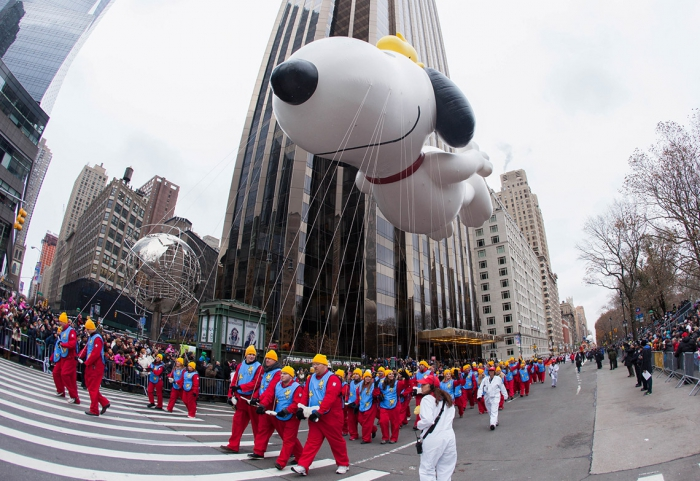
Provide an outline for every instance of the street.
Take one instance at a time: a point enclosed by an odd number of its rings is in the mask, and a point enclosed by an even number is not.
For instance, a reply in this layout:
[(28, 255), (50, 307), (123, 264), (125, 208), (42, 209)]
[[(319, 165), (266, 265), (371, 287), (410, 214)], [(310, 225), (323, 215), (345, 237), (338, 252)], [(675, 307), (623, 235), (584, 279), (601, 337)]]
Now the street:
[[(280, 439), (274, 435), (268, 453), (269, 459), (250, 461), (245, 457), (252, 449), (252, 433), (247, 430), (240, 455), (223, 454), (216, 448), (230, 435), (231, 409), (224, 404), (200, 403), (196, 420), (188, 420), (181, 404), (175, 414), (147, 409), (145, 396), (102, 390), (113, 405), (104, 417), (94, 418), (83, 415), (88, 399), (87, 392), (81, 390), (81, 406), (71, 405), (53, 396), (53, 384), (49, 375), (0, 359), (3, 375), (0, 385), (0, 462), (3, 480), (55, 480), (57, 475), (71, 479), (113, 480), (127, 479), (165, 479), (242, 480), (267, 478), (298, 479), (288, 468), (281, 472), (274, 469), (274, 459), (280, 447)], [(633, 402), (659, 402), (661, 397), (635, 397), (638, 390), (627, 386), (626, 370), (597, 370), (595, 364), (587, 363), (578, 377), (572, 363), (561, 366), (558, 388), (551, 388), (549, 378), (542, 384), (533, 385), (529, 396), (507, 403), (499, 415), (500, 427), (490, 432), (487, 415), (479, 415), (476, 406), (454, 421), (459, 457), (453, 480), (483, 479), (600, 480), (646, 479), (650, 481), (700, 479), (699, 455), (672, 460), (643, 468), (644, 460), (633, 458), (625, 464), (630, 445), (604, 446), (604, 452), (614, 451), (613, 459), (597, 463), (593, 451), (601, 412), (596, 415), (597, 387), (604, 382), (606, 390), (628, 391)], [(347, 442), (352, 465), (348, 474), (342, 477), (334, 473), (335, 465), (327, 445), (322, 448), (310, 473), (310, 479), (387, 480), (418, 479), (419, 458), (414, 449), (415, 434), (409, 426), (403, 428), (397, 445), (379, 445), (378, 438), (370, 445), (360, 445), (359, 441)], [(697, 406), (697, 400), (659, 378), (654, 390)], [(647, 413), (643, 407), (624, 411)], [(302, 422), (301, 440), (305, 438), (305, 426)], [(593, 459), (597, 474), (590, 474)], [(614, 428), (624, 434), (625, 425)], [(625, 435), (634, 443), (634, 435)]]

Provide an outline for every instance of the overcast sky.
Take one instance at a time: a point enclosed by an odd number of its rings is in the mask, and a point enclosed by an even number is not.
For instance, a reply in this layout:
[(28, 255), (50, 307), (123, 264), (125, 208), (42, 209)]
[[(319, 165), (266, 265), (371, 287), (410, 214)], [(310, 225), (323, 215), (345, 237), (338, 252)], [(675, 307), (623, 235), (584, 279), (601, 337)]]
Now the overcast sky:
[[(575, 249), (586, 217), (600, 213), (620, 192), (630, 153), (653, 142), (655, 123), (671, 119), (684, 123), (693, 108), (700, 107), (700, 27), (700, 3), (694, 1), (658, 2), (470, 2), (462, 0), (437, 0), (451, 76), (467, 95), (477, 115), (476, 141), (490, 154), (496, 168), (488, 183), (498, 191), (508, 152), (513, 156), (507, 170), (525, 169), (533, 192), (538, 195), (545, 222), (552, 265), (559, 278), (560, 299), (573, 296), (576, 305), (584, 305), (590, 329), (607, 302), (609, 292), (583, 284), (584, 267)], [(85, 164), (103, 163), (111, 177), (121, 177), (126, 166), (134, 167), (133, 185), (140, 186), (154, 175), (161, 175), (181, 186), (176, 214), (190, 219), (196, 232), (221, 238), (226, 203), (239, 142), (254, 83), (281, 0), (117, 0), (78, 55), (66, 78), (44, 136), (54, 154), (29, 230), (28, 246), (39, 246), (45, 231), (58, 232), (74, 180)], [(39, 253), (28, 248), (23, 275), (27, 285)]]

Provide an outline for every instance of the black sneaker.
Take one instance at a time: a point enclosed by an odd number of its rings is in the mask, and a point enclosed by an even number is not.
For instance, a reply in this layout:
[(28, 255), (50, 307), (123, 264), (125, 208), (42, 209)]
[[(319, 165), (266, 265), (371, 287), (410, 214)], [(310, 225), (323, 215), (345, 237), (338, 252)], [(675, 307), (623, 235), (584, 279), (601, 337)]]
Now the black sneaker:
[(101, 414), (104, 415), (107, 410), (107, 409), (111, 407), (111, 404), (107, 404), (107, 405), (102, 407), (100, 415)]
[(265, 458), (263, 457), (265, 456), (261, 455), (255, 453), (251, 453), (247, 455), (248, 458), (252, 460), (257, 460)]
[(372, 438), (373, 440), (376, 436), (376, 432), (375, 430), (372, 434)]
[(642, 385), (640, 384), (636, 384), (635, 387), (639, 387)]
[(647, 392), (643, 395), (650, 395), (653, 393), (651, 392)]
[(276, 469), (281, 471), (282, 470), (285, 468), (283, 467), (278, 463), (274, 463), (276, 464), (274, 465)]
[(490, 430), (493, 430), (491, 431), (495, 430), (495, 425), (490, 425)]
[(91, 412), (92, 411), (87, 410), (86, 412), (85, 410), (85, 414), (89, 416), (98, 416), (98, 415)]
[(145, 407), (150, 408), (154, 408), (155, 406), (155, 404), (151, 403), (150, 403)]
[(154, 409), (162, 411), (164, 410), (163, 407), (157, 407)]
[(362, 440), (360, 444), (369, 444), (370, 442), (371, 441), (366, 441)]

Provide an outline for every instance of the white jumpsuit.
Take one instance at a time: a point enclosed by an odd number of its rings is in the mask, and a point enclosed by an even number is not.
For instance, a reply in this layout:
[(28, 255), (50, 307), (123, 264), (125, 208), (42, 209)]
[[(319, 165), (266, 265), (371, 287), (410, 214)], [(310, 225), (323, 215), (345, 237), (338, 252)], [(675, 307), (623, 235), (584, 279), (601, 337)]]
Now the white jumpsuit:
[[(452, 426), (455, 414), (455, 408), (446, 406), (434, 430), (423, 440), (423, 451), (419, 468), (420, 481), (450, 481), (456, 465), (457, 455), (455, 436)], [(420, 405), (420, 419), (417, 425), (418, 429), (422, 431), (421, 437), (423, 437), (440, 412), (442, 402), (437, 404), (434, 395), (427, 395), (422, 398)]]
[(483, 379), (478, 389), (477, 398), (483, 396), (485, 404), (490, 416), (490, 425), (494, 426), (498, 424), (498, 414), (501, 393), (506, 400), (508, 398), (508, 394), (500, 376), (495, 376), (491, 379), (490, 376)]
[(550, 374), (552, 382), (552, 386), (556, 386), (557, 384), (558, 377), (559, 365), (555, 363), (555, 364), (550, 365)]

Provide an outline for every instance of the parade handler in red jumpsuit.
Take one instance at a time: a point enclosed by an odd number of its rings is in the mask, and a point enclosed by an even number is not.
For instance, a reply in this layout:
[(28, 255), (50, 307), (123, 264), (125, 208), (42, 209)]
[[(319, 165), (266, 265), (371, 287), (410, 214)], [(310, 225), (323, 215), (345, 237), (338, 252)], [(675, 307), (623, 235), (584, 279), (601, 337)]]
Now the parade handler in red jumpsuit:
[(53, 375), (57, 393), (56, 396), (65, 396), (65, 390), (67, 390), (69, 395), (68, 403), (80, 404), (77, 387), (77, 360), (78, 356), (77, 343), (77, 335), (75, 329), (71, 326), (68, 317), (64, 311), (59, 317), (62, 329), (57, 347), (59, 350), (58, 361), (54, 367)]
[(307, 408), (306, 412), (301, 406), (297, 411), (297, 418), (301, 420), (307, 417), (306, 414), (310, 410), (308, 436), (301, 456), (298, 460), (298, 465), (291, 467), (293, 471), (304, 476), (308, 474), (309, 469), (324, 440), (327, 439), (337, 465), (336, 474), (344, 474), (348, 472), (350, 463), (348, 458), (346, 442), (342, 435), (343, 418), (342, 383), (339, 377), (329, 370), (329, 364), (325, 355), (317, 354), (312, 361), (315, 372), (306, 383), (303, 403)]
[[(154, 362), (150, 364), (147, 370), (149, 372), (148, 379), (148, 386), (147, 390), (149, 399), (148, 409), (154, 407), (159, 410), (163, 410), (163, 396), (162, 392), (163, 386), (163, 381), (162, 376), (164, 369), (164, 365), (162, 361), (163, 357), (161, 354), (157, 354)], [(157, 406), (154, 402), (154, 390), (157, 396)]]
[(79, 362), (84, 363), (85, 371), (84, 369), (85, 383), (90, 396), (90, 409), (84, 412), (86, 415), (95, 416), (105, 413), (110, 406), (109, 400), (100, 394), (100, 387), (104, 372), (104, 344), (103, 339), (100, 334), (96, 332), (96, 326), (92, 320), (88, 318), (85, 324), (85, 328), (90, 336), (87, 344), (83, 351), (79, 357)]
[(254, 448), (253, 453), (247, 455), (249, 459), (263, 459), (268, 445), (269, 440), (275, 429), (270, 417), (271, 416), (265, 415), (266, 408), (260, 406), (261, 400), (266, 399), (262, 406), (270, 406), (274, 397), (275, 389), (280, 379), (282, 366), (279, 364), (277, 353), (273, 350), (269, 350), (265, 356), (262, 376), (259, 388), (250, 402), (250, 406), (256, 408), (253, 415), (257, 420), (257, 433), (254, 437)]
[(254, 438), (258, 436), (258, 416), (255, 412), (255, 407), (250, 406), (250, 401), (255, 391), (260, 385), (263, 369), (261, 365), (256, 359), (257, 352), (254, 346), (247, 346), (245, 353), (245, 361), (238, 365), (233, 375), (228, 395), (228, 401), (235, 409), (232, 421), (232, 433), (227, 445), (219, 446), (223, 451), (229, 453), (238, 453), (242, 436), (249, 423), (252, 424)]
[(183, 388), (182, 399), (188, 410), (188, 418), (195, 418), (197, 404), (197, 400), (199, 393), (199, 376), (195, 369), (197, 365), (193, 362), (189, 362), (187, 370), (183, 376)]
[[(294, 380), (295, 372), (291, 366), (284, 366), (279, 374), (280, 380), (274, 387), (270, 387), (261, 397), (256, 412), (267, 416), (282, 440), (282, 448), (274, 466), (279, 470), (284, 469), (287, 464), (296, 464), (289, 461), (292, 454), (297, 460), (302, 456), (303, 448), (298, 438), (298, 433), (300, 421), (296, 416), (298, 405), (304, 398), (304, 389)], [(265, 447), (271, 434), (265, 439)], [(258, 445), (257, 437), (254, 442)], [(270, 406), (273, 410), (267, 410)]]

